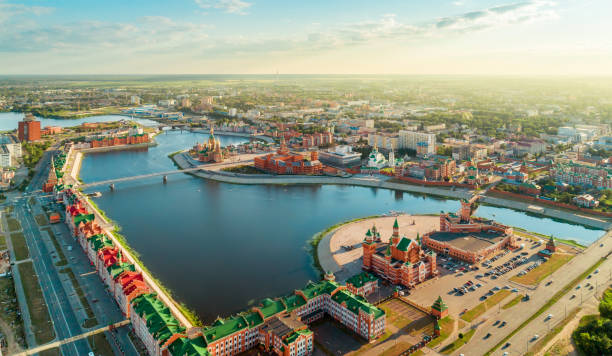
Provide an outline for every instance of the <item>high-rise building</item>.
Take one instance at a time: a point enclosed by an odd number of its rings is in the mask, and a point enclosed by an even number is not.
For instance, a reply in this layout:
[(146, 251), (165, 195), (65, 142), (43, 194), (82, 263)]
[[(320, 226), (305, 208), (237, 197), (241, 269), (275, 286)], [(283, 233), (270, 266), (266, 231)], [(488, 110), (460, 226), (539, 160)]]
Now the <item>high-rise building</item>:
[(420, 146), (426, 150), (424, 153), (432, 154), (435, 153), (436, 145), (435, 147), (436, 139), (436, 135), (432, 133), (415, 132), (411, 131), (399, 130), (399, 148), (407, 148), (417, 150)]
[(37, 121), (32, 114), (28, 113), (24, 119), (18, 123), (18, 137), (20, 141), (35, 141), (41, 139), (41, 126), (40, 121)]

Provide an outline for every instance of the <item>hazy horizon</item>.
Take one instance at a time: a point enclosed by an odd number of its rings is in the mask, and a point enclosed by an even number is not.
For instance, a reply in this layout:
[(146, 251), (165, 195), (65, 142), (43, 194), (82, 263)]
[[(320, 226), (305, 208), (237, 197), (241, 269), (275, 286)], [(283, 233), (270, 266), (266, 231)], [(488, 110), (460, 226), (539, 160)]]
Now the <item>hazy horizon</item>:
[(287, 3), (275, 0), (180, 0), (173, 2), (135, 0), (130, 2), (112, 0), (102, 3), (81, 2), (74, 0), (47, 2), (36, 0), (0, 0), (0, 75), (170, 75), (223, 74), (246, 75), (258, 74), (315, 75), (379, 75), (576, 76), (612, 75), (612, 24), (607, 17), (612, 9), (612, 3), (604, 0), (525, 0), (435, 0), (419, 3), (396, 0), (373, 2), (362, 0), (312, 1), (305, 3)]

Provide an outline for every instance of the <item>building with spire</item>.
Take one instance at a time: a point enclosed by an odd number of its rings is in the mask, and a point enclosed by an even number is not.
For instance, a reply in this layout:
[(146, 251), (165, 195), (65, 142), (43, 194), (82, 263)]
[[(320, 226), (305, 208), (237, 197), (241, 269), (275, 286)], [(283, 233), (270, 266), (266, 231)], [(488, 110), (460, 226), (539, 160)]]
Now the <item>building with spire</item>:
[(382, 242), (375, 226), (367, 232), (362, 244), (363, 252), (363, 269), (374, 273), (380, 277), (389, 281), (394, 284), (399, 284), (412, 288), (426, 280), (438, 275), (436, 260), (436, 253), (432, 251), (425, 253), (421, 246), (419, 237), (417, 234), (417, 240), (410, 239), (404, 236), (400, 237), (398, 220), (396, 219), (393, 226), (393, 233), (388, 243)]
[(549, 258), (550, 257), (555, 253), (557, 249), (556, 244), (554, 240), (554, 237), (551, 235), (546, 244), (546, 248), (538, 252), (538, 256)]
[(211, 125), (210, 131), (210, 135), (207, 142), (199, 143), (195, 145), (192, 149), (191, 153), (198, 161), (203, 162), (207, 162), (218, 163), (223, 162), (224, 158), (227, 153), (223, 151), (225, 151), (221, 146), (219, 139), (214, 137), (214, 129)]

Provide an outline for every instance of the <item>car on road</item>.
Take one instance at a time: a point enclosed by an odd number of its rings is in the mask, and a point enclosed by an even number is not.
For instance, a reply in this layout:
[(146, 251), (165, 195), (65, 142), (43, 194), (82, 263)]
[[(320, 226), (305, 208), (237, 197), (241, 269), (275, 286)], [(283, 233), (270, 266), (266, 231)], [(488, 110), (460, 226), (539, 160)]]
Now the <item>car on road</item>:
[(587, 277), (587, 279), (590, 279), (592, 276), (590, 273)]
[(599, 269), (597, 269), (593, 272), (596, 274), (599, 273)]
[(484, 339), (488, 339), (491, 335), (491, 333), (487, 333), (484, 338)]
[(545, 319), (545, 321), (547, 321), (553, 318), (553, 315), (552, 314), (548, 314)]
[(573, 293), (570, 298), (570, 300), (576, 297), (575, 293), (574, 295)]
[(550, 282), (549, 280), (546, 284), (546, 286), (548, 286), (553, 283), (552, 279)]
[(500, 326), (500, 328), (505, 326), (506, 325), (506, 321), (504, 321), (500, 324), (499, 328)]
[(496, 320), (493, 324), (493, 326), (495, 326), (500, 323), (500, 320)]
[(600, 247), (603, 247), (605, 245), (602, 243), (601, 242)]
[(511, 344), (512, 343), (508, 342), (501, 348), (504, 349), (505, 349), (511, 346)]
[(538, 339), (539, 337), (538, 333), (537, 335), (536, 333), (531, 340), (532, 341), (534, 341)]
[(577, 287), (575, 289), (577, 290), (581, 288), (581, 285), (577, 285)]

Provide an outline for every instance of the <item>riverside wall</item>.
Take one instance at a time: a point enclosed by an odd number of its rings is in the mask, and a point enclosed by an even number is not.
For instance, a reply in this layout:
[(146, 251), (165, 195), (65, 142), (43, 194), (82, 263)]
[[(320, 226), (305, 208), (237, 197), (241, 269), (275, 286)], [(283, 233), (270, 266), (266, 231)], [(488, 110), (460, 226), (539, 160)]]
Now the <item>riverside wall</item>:
[[(261, 135), (254, 135), (246, 133), (233, 132), (229, 131), (219, 131), (215, 130), (214, 132), (216, 135), (227, 136), (242, 137), (252, 139), (258, 139), (271, 143), (275, 141), (271, 138), (267, 136)], [(210, 131), (205, 129), (191, 129), (191, 132), (209, 134)]]

